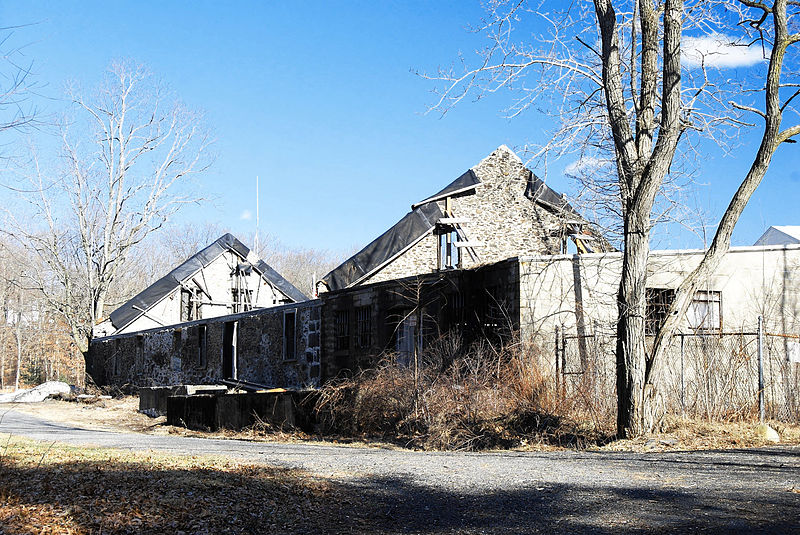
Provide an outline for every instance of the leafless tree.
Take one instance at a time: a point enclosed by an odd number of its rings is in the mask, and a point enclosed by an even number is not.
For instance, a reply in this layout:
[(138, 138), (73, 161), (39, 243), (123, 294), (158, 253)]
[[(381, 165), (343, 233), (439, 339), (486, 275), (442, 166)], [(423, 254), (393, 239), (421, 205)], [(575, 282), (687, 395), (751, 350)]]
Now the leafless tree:
[[(486, 23), (478, 29), (489, 36), (489, 45), (482, 51), (477, 65), (443, 71), (432, 77), (442, 83), (441, 97), (434, 107), (445, 110), (472, 93), (481, 96), (507, 89), (513, 91), (516, 99), (508, 111), (512, 118), (535, 106), (547, 108), (560, 119), (560, 128), (537, 154), (545, 160), (577, 151), (583, 159), (611, 165), (610, 181), (600, 181), (595, 187), (616, 201), (607, 205), (619, 219), (622, 233), (623, 265), (618, 295), (617, 368), (618, 434), (623, 437), (649, 432), (658, 420), (656, 385), (662, 356), (701, 281), (717, 267), (730, 245), (731, 232), (749, 199), (764, 176), (775, 150), (800, 132), (793, 101), (798, 94), (797, 62), (790, 49), (800, 38), (797, 27), (798, 3), (792, 0), (596, 0), (592, 3), (576, 2), (546, 12), (546, 1), (531, 7), (525, 0), (496, 0), (489, 3)], [(763, 121), (762, 139), (750, 168), (719, 223), (712, 244), (697, 269), (683, 281), (651, 348), (645, 342), (647, 266), (652, 226), (660, 214), (656, 200), (700, 135), (725, 146), (741, 127), (749, 127), (748, 114)], [(761, 54), (743, 77), (724, 72), (726, 55), (735, 51), (749, 53)], [(550, 24), (548, 35), (517, 38), (533, 17)], [(790, 127), (781, 125), (787, 115), (796, 123)]]
[(37, 258), (42, 269), (29, 272), (28, 282), (66, 319), (78, 348), (86, 352), (92, 327), (104, 316), (110, 289), (126, 267), (138, 245), (149, 235), (164, 225), (174, 213), (187, 203), (199, 200), (191, 191), (189, 180), (192, 176), (207, 169), (212, 160), (209, 150), (211, 140), (198, 114), (186, 108), (143, 66), (130, 62), (118, 62), (111, 65), (100, 88), (89, 95), (72, 87), (68, 95), (74, 117), (60, 127), (61, 151), (60, 168), (51, 175), (40, 168), (38, 158), (34, 157), (27, 192), (22, 194), (23, 208), (7, 214), (6, 232)]
[(12, 130), (18, 130), (32, 123), (36, 115), (36, 108), (31, 103), (30, 97), (34, 84), (31, 74), (32, 66), (32, 61), (26, 58), (23, 52), (24, 47), (13, 44), (16, 31), (22, 28), (22, 26), (0, 28), (0, 83), (0, 133)]

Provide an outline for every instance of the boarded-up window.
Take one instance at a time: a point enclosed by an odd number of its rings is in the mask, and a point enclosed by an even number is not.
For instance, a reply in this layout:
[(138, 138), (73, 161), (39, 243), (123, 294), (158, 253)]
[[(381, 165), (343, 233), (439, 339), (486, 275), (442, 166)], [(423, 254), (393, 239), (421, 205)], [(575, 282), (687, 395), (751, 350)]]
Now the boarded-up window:
[(688, 326), (695, 331), (706, 332), (720, 332), (722, 328), (721, 299), (721, 293), (718, 291), (697, 291), (688, 309), (686, 314)]
[(372, 327), (371, 306), (363, 306), (355, 308), (355, 330), (355, 343), (356, 347), (364, 349), (370, 347), (372, 342)]
[(350, 310), (339, 310), (335, 312), (334, 322), (335, 350), (344, 350), (349, 349), (349, 334)]

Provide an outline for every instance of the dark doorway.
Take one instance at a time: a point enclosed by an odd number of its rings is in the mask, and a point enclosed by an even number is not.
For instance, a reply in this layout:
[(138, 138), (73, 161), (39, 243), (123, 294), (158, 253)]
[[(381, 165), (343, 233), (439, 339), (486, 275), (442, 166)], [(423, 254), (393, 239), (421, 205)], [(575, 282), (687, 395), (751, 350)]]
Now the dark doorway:
[(224, 326), (223, 341), (223, 360), (222, 364), (223, 378), (228, 379), (237, 379), (237, 368), (236, 364), (237, 350), (237, 322), (226, 322)]

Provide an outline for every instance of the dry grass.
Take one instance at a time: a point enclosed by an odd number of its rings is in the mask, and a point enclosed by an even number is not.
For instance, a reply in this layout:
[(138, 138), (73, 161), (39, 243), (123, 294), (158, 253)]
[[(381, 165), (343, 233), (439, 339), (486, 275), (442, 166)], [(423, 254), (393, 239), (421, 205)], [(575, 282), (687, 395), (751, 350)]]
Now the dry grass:
[(326, 434), (374, 438), (398, 442), (406, 446), (426, 449), (475, 450), (562, 446), (581, 448), (610, 441), (612, 427), (609, 415), (597, 409), (590, 396), (561, 398), (548, 378), (541, 372), (536, 352), (519, 350), (514, 344), (500, 348), (480, 344), (460, 353), (451, 350), (459, 344), (444, 340), (419, 358), (416, 366), (401, 364), (395, 357), (389, 356), (375, 368), (363, 371), (355, 376), (333, 382), (324, 387), (316, 407), (316, 413)]
[[(307, 473), (265, 466), (250, 465), (212, 458), (172, 456), (144, 453), (139, 454), (98, 448), (75, 448), (63, 445), (40, 443), (18, 437), (4, 438), (0, 471), (0, 533), (48, 533), (71, 534), (98, 533), (212, 533), (272, 532), (303, 533), (324, 530), (350, 530), (358, 526), (357, 519), (344, 517), (340, 511), (352, 509), (355, 497), (328, 481), (310, 477)], [(368, 507), (363, 507), (364, 515), (370, 514)]]
[[(753, 448), (774, 445), (757, 432), (758, 422), (754, 420), (742, 421), (711, 421), (678, 417), (669, 415), (666, 419), (663, 432), (661, 433), (629, 440), (619, 440), (607, 445), (604, 449), (620, 451), (637, 451), (670, 450), (676, 451), (699, 450), (713, 450), (747, 448)], [(770, 420), (769, 425), (779, 433), (783, 445), (800, 445), (800, 426)]]

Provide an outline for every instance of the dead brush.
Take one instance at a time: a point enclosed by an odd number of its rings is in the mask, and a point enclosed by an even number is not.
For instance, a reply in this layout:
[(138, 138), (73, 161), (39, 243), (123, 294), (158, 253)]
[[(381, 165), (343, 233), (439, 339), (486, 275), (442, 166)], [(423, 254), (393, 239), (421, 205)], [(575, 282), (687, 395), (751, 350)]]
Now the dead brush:
[(499, 346), (483, 343), (464, 348), (458, 343), (445, 338), (431, 346), (409, 365), (395, 355), (387, 355), (378, 366), (330, 383), (323, 387), (314, 410), (323, 433), (363, 437), (377, 437), (424, 449), (479, 450), (536, 445), (567, 445), (580, 447), (607, 441), (613, 420), (591, 403), (591, 396), (560, 399), (551, 376), (546, 373), (537, 352), (514, 343)]

